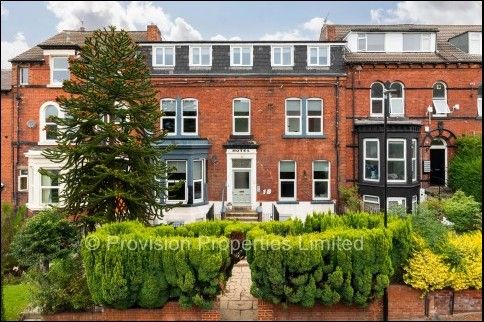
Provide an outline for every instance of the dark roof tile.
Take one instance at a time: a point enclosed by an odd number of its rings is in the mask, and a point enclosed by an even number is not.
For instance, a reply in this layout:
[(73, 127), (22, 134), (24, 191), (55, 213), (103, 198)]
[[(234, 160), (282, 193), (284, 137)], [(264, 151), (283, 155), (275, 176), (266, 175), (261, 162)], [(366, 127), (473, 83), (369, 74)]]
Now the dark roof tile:
[(7, 91), (11, 90), (11, 81), (12, 77), (11, 70), (3, 69), (1, 71), (1, 91)]

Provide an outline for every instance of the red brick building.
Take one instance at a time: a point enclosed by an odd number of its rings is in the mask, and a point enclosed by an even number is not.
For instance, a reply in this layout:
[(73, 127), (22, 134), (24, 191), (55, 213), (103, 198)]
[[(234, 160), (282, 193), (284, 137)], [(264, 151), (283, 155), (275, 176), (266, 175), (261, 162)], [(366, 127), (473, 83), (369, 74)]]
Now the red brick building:
[[(164, 41), (156, 27), (151, 24), (146, 31), (129, 33), (145, 55), (164, 115), (159, 125), (170, 133), (161, 145), (176, 143), (177, 149), (164, 158), (177, 170), (165, 184), (169, 186), (178, 180), (184, 180), (185, 185), (161, 202), (182, 202), (183, 206), (166, 213), (165, 221), (190, 221), (203, 219), (212, 211), (217, 216), (236, 207), (262, 211), (264, 218), (291, 216), (305, 217), (308, 212), (336, 210), (339, 185), (357, 183), (368, 205), (381, 196), (381, 185), (379, 149), (384, 82), (390, 81), (404, 97), (391, 97), (394, 115), (390, 116), (391, 150), (397, 154), (390, 161), (392, 172), (389, 197), (405, 198), (408, 209), (422, 187), (428, 186), (432, 176), (422, 169), (433, 150), (445, 153), (448, 163), (456, 135), (481, 131), (481, 121), (477, 114), (478, 92), (481, 76), (481, 54), (465, 54), (459, 47), (476, 50), (461, 38), (474, 39), (480, 26), (460, 26), (453, 29), (447, 26), (396, 26), (374, 30), (374, 26), (328, 26), (322, 29), (321, 41), (216, 41), (178, 42)], [(49, 134), (49, 115), (61, 115), (61, 110), (54, 100), (62, 92), (61, 81), (69, 77), (67, 57), (74, 56), (90, 31), (64, 31), (12, 59), (13, 69), (10, 103), (4, 101), (2, 80), (2, 181), (5, 185), (2, 201), (12, 200), (17, 204), (26, 204), (34, 212), (58, 201), (59, 184), (39, 174), (39, 168), (59, 168), (42, 156), (42, 149), (56, 142)], [(416, 34), (426, 51), (412, 49), (405, 53), (390, 50), (405, 34), (412, 34), (408, 41), (414, 46)], [(362, 36), (367, 33), (382, 34), (389, 47), (371, 52), (382, 36)], [(4, 113), (11, 113), (12, 123), (3, 123)], [(440, 112), (448, 106), (447, 115), (433, 115), (438, 108)], [(442, 138), (443, 147), (432, 147), (438, 138)], [(432, 89), (437, 82), (443, 82), (445, 92), (440, 88)], [(421, 153), (413, 154), (412, 144), (419, 146)], [(368, 149), (368, 159), (362, 156), (364, 143)], [(12, 151), (6, 163), (5, 147)], [(360, 52), (357, 47), (364, 44), (366, 52)], [(429, 120), (428, 105), (433, 109)], [(446, 97), (432, 97), (433, 92)], [(417, 179), (410, 175), (415, 168)], [(370, 96), (372, 85), (375, 96)]]

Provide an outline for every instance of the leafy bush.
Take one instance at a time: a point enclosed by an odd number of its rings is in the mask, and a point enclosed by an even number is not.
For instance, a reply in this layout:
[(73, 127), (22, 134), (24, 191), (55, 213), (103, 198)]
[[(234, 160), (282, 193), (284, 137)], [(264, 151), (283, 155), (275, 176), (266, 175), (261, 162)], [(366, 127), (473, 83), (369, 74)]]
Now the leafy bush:
[[(230, 249), (229, 240), (225, 237), (206, 236), (206, 234), (222, 234), (221, 227), (227, 224), (218, 222), (184, 226), (173, 230), (159, 227), (150, 228), (135, 222), (125, 222), (105, 225), (85, 238), (82, 243), (81, 252), (86, 272), (88, 285), (94, 302), (117, 308), (129, 308), (137, 305), (148, 308), (160, 307), (170, 298), (178, 298), (181, 305), (186, 307), (194, 305), (205, 308), (210, 307), (212, 302), (220, 291), (227, 278), (227, 269), (230, 265)], [(179, 232), (203, 236), (198, 238), (174, 236)], [(93, 248), (93, 244), (99, 247)]]
[(339, 186), (341, 206), (343, 207), (345, 213), (346, 212), (357, 212), (361, 210), (361, 202), (357, 187), (355, 186), (348, 187), (344, 186)]
[(461, 290), (471, 288), (482, 289), (482, 232), (474, 232), (461, 235), (450, 233), (447, 236), (448, 243), (443, 245), (438, 251), (433, 251), (425, 245), (423, 240), (419, 240), (419, 249), (416, 250), (405, 269), (404, 280), (407, 284), (426, 293), (430, 291), (438, 290), (449, 287), (455, 290)]
[(49, 262), (54, 259), (64, 258), (75, 252), (79, 237), (77, 229), (69, 222), (55, 209), (49, 209), (39, 213), (27, 220), (25, 224), (14, 238), (11, 248), (11, 252), (21, 265), (29, 266), (38, 265), (43, 269), (47, 271)]
[(482, 203), (482, 136), (465, 136), (457, 139), (457, 152), (450, 164), (449, 169), (449, 184), (452, 189), (464, 191), (467, 195), (472, 195), (478, 202)]
[(480, 229), (482, 224), (482, 214), (479, 203), (475, 201), (473, 196), (466, 196), (463, 191), (458, 191), (450, 198), (443, 200), (442, 204), (444, 215), (454, 224), (453, 228), (458, 232), (466, 232)]
[(24, 222), (27, 216), (27, 208), (24, 206), (20, 206), (15, 213), (14, 210), (14, 206), (8, 203), (2, 203), (1, 210), (1, 252), (2, 274), (6, 271), (12, 269), (12, 267), (18, 265), (17, 261), (9, 254), (10, 248), (12, 242), (14, 237), (17, 233)]
[(59, 259), (53, 260), (49, 271), (45, 273), (34, 267), (29, 273), (29, 277), (30, 283), (33, 287), (33, 303), (40, 308), (43, 313), (52, 313), (66, 311), (77, 311), (84, 310), (92, 306), (93, 304), (89, 291), (81, 260), (78, 255), (74, 257), (69, 256), (63, 259)]
[(428, 246), (433, 251), (438, 251), (447, 241), (447, 235), (450, 230), (450, 228), (442, 223), (437, 216), (436, 212), (431, 209), (428, 204), (422, 203), (417, 209), (417, 213), (411, 216), (412, 222), (413, 231), (423, 238)]

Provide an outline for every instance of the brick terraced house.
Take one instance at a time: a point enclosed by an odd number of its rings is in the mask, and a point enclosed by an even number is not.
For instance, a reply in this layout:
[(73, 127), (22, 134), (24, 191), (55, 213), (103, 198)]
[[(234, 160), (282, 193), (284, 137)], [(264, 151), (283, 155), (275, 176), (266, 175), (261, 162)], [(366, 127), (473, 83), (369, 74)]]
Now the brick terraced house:
[[(169, 186), (180, 179), (186, 183), (162, 202), (183, 204), (165, 213), (167, 222), (204, 220), (210, 212), (218, 216), (223, 212), (232, 217), (255, 215), (255, 211), (261, 212), (264, 219), (292, 216), (303, 217), (311, 211), (337, 211), (339, 202), (337, 186), (357, 183), (367, 208), (381, 208), (382, 180), (381, 144), (383, 93), (385, 86), (396, 90), (390, 98), (388, 179), (389, 183), (389, 203), (405, 203), (408, 209), (420, 199), (421, 189), (434, 184), (445, 184), (446, 166), (452, 154), (456, 136), (481, 132), (480, 106), (481, 102), (481, 26), (352, 26), (330, 25), (324, 27), (319, 41), (164, 41), (156, 25), (149, 25), (146, 32), (129, 32), (146, 57), (164, 116), (158, 123), (169, 133), (160, 146), (175, 143), (177, 148), (164, 158), (176, 170), (165, 184)], [(59, 168), (42, 156), (42, 149), (56, 143), (46, 130), (50, 127), (49, 116), (63, 113), (54, 99), (62, 92), (62, 80), (69, 78), (68, 57), (75, 56), (89, 31), (62, 32), (12, 59), (11, 89), (5, 89), (2, 71), (2, 194), (2, 201), (12, 201), (17, 205), (25, 203), (32, 212), (57, 202), (60, 185), (37, 172), (41, 168)], [(9, 115), (10, 121), (3, 121), (3, 115)]]

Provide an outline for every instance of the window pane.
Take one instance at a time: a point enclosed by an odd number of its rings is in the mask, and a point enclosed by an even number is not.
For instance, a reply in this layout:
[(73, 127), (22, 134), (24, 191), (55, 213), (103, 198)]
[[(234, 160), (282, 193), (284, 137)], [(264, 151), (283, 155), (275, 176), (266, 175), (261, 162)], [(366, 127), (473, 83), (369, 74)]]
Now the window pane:
[(192, 63), (195, 65), (199, 65), (200, 63), (200, 48), (196, 47), (192, 49)]
[(291, 47), (283, 47), (283, 65), (291, 65)]
[(329, 166), (328, 162), (324, 161), (316, 161), (318, 162), (314, 162), (314, 179), (328, 179), (329, 177)]
[[(50, 176), (43, 174), (41, 176), (41, 186), (45, 187), (58, 186), (58, 177), (55, 177), (51, 178)], [(59, 172), (58, 170), (50, 170), (50, 174), (51, 173), (56, 176), (60, 173)]]
[(372, 100), (372, 113), (375, 114), (383, 114), (383, 101), (381, 100)]
[[(185, 200), (185, 185), (182, 185), (182, 186), (175, 190), (171, 191), (168, 192), (168, 199), (171, 200)], [(173, 182), (169, 182), (168, 184), (168, 188), (171, 189), (176, 186), (177, 183)]]
[(68, 80), (69, 78), (69, 71), (67, 70), (54, 70), (53, 73), (53, 82), (56, 83), (62, 83), (64, 80)]
[(308, 121), (308, 132), (321, 132), (321, 118), (309, 118)]
[(364, 200), (363, 209), (366, 213), (367, 212), (373, 213), (380, 212), (380, 209), (379, 202), (377, 203), (373, 203), (365, 201)]
[(274, 59), (274, 64), (279, 65), (281, 64), (281, 48), (274, 48), (274, 57), (273, 61)]
[(165, 48), (165, 65), (174, 65), (174, 55), (173, 48)]
[(366, 49), (366, 38), (364, 34), (363, 33), (361, 37), (360, 38), (360, 34), (358, 34), (357, 46), (357, 50), (360, 51), (365, 51)]
[(196, 119), (192, 118), (185, 118), (183, 121), (183, 132), (188, 133), (196, 133)]
[(284, 198), (294, 198), (295, 196), (294, 182), (290, 181), (291, 182), (283, 181), (281, 183), (281, 197)]
[(315, 185), (315, 197), (318, 198), (327, 198), (328, 196), (328, 184), (329, 183), (325, 182), (318, 181), (314, 183)]
[(45, 127), (46, 135), (46, 139), (49, 140), (56, 140), (57, 138), (57, 125), (46, 125)]
[(401, 98), (390, 99), (390, 112), (393, 114), (404, 114), (404, 112), (403, 99)]
[(22, 190), (27, 190), (28, 186), (27, 181), (27, 177), (21, 177), (20, 180), (20, 185), (19, 189)]
[(447, 106), (447, 101), (442, 99), (435, 99), (434, 98), (433, 103), (436, 113), (443, 114), (450, 113), (450, 109), (448, 105)]
[(198, 181), (199, 182), (194, 182), (194, 199), (202, 199), (202, 182)]
[(193, 180), (201, 180), (202, 178), (202, 161), (194, 161), (193, 176)]
[(321, 109), (321, 101), (319, 100), (309, 100), (307, 101), (308, 111), (308, 116), (321, 116), (322, 112), (321, 114), (322, 107)]
[(202, 47), (202, 59), (201, 61), (202, 65), (210, 65), (210, 47)]
[(156, 52), (155, 61), (156, 59), (155, 63), (158, 64), (162, 64), (164, 63), (163, 58), (163, 48), (156, 48), (156, 50), (155, 54)]
[(233, 48), (233, 63), (236, 64), (241, 64), (240, 49), (241, 48)]
[(422, 50), (425, 51), (430, 51), (431, 47), (431, 38), (430, 34), (422, 34)]
[(183, 100), (182, 102), (183, 116), (196, 116), (197, 114), (197, 106), (196, 101), (192, 100)]
[(319, 64), (322, 65), (327, 65), (328, 63), (328, 59), (327, 55), (328, 51), (327, 52), (327, 47), (320, 47), (319, 50)]
[(391, 98), (403, 98), (403, 88), (402, 84), (398, 83), (392, 83), (390, 87), (390, 89), (395, 90), (395, 92), (391, 92), (390, 95)]
[(54, 58), (53, 59), (53, 68), (56, 69), (68, 69), (68, 58), (66, 57), (56, 57)]
[(245, 65), (250, 65), (251, 55), (251, 48), (249, 47), (243, 47), (242, 50), (242, 64)]
[(301, 106), (301, 101), (299, 100), (287, 100), (286, 103), (286, 115), (291, 116), (300, 116), (301, 112), (300, 108)]
[(298, 118), (289, 118), (287, 122), (288, 126), (288, 132), (300, 132), (300, 119)]
[(402, 142), (391, 142), (390, 140), (389, 145), (389, 158), (399, 158), (403, 159), (404, 157), (404, 143)]
[(318, 57), (317, 48), (313, 47), (311, 48), (310, 49), (310, 64), (315, 65), (319, 64), (318, 63)]
[(186, 178), (186, 161), (167, 161), (167, 165), (169, 169), (169, 175), (168, 179), (173, 180), (185, 180)]
[(248, 133), (249, 131), (249, 122), (248, 118), (236, 118), (234, 121), (235, 125), (234, 132), (237, 133)]
[(21, 77), (20, 83), (23, 84), (27, 84), (28, 82), (28, 68), (21, 68), (20, 71), (20, 79)]
[(234, 189), (249, 189), (250, 187), (250, 174), (248, 171), (244, 171), (242, 172), (234, 172)]
[(50, 189), (42, 189), (42, 203), (47, 203), (45, 204), (52, 203), (58, 203), (59, 201), (59, 191), (57, 188), (54, 188)]
[(478, 88), (478, 98), (482, 98), (482, 86), (481, 84)]
[(234, 100), (234, 115), (237, 116), (249, 116), (249, 100)]
[(403, 51), (420, 51), (421, 49), (421, 34), (407, 33), (409, 34), (403, 34)]
[(379, 180), (379, 162), (375, 160), (376, 161), (370, 160), (366, 160), (365, 163), (365, 179)]
[(388, 179), (391, 180), (404, 180), (405, 178), (405, 169), (404, 171), (405, 166), (405, 162), (403, 161), (388, 161)]
[(376, 141), (365, 141), (365, 157), (368, 158), (378, 158), (378, 142)]
[(170, 133), (175, 133), (175, 119), (173, 118), (165, 118), (162, 120), (163, 128), (163, 129)]
[(165, 116), (175, 116), (176, 114), (176, 101), (174, 100), (163, 100), (162, 103), (162, 111), (163, 111)]
[(367, 51), (384, 51), (384, 48), (385, 34), (381, 33), (373, 33), (371, 34), (367, 34)]
[(434, 100), (436, 98), (445, 99), (445, 88), (444, 84), (440, 83), (435, 83), (433, 87), (433, 96)]
[(51, 116), (53, 116), (57, 117), (58, 115), (58, 110), (56, 106), (52, 105), (49, 105), (45, 108), (44, 112), (45, 118), (45, 122), (52, 122)]
[(251, 160), (249, 159), (232, 159), (232, 167), (235, 168), (251, 168)]
[(374, 98), (383, 98), (383, 85), (380, 83), (373, 83), (371, 87), (371, 97)]

